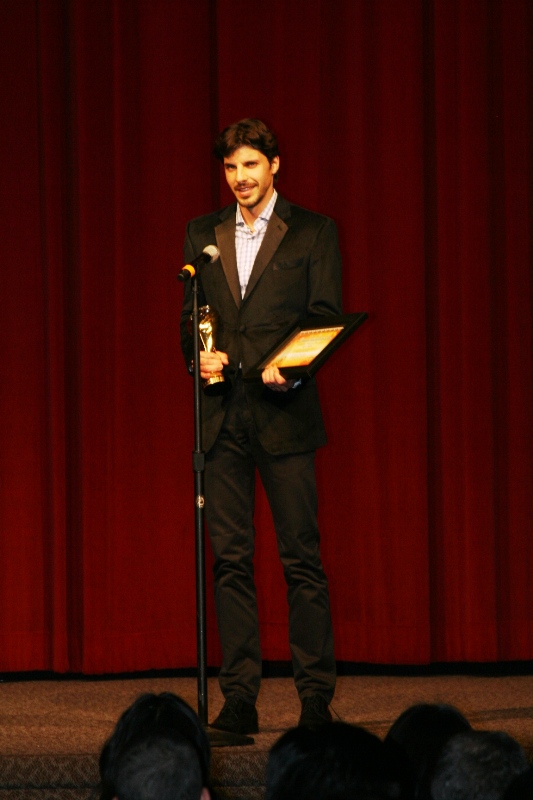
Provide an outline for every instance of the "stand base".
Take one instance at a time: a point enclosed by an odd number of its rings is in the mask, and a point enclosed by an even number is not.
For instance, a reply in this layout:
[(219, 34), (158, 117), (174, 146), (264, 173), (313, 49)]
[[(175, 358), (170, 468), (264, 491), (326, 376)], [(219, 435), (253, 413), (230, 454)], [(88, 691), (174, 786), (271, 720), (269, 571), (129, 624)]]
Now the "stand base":
[(238, 734), (212, 728), (208, 726), (205, 728), (211, 747), (243, 746), (252, 745), (256, 742), (252, 737), (242, 734)]

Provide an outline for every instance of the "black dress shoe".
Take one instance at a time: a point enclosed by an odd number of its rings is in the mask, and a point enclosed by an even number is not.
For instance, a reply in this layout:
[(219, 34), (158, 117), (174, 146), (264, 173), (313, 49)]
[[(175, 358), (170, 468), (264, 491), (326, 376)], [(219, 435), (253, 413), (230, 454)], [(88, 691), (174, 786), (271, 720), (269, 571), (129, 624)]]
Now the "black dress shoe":
[(221, 711), (214, 721), (211, 723), (211, 727), (216, 729), (238, 734), (247, 734), (258, 733), (258, 717), (255, 705), (240, 695), (231, 695), (227, 698)]
[(315, 730), (325, 723), (330, 722), (332, 717), (328, 707), (328, 701), (322, 696), (317, 694), (302, 698), (301, 703), (302, 707), (301, 714), (299, 721), (299, 726), (305, 727)]

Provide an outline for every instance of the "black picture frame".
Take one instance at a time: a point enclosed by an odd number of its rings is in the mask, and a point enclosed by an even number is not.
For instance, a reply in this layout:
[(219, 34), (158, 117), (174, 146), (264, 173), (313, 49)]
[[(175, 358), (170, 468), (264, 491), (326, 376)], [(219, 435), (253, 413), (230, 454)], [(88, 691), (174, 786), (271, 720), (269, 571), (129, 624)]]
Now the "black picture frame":
[(341, 345), (369, 317), (365, 311), (335, 316), (313, 316), (298, 324), (251, 369), (242, 377), (246, 381), (255, 381), (260, 380), (264, 369), (271, 365), (277, 366), (285, 379), (299, 379), (312, 377), (318, 370)]

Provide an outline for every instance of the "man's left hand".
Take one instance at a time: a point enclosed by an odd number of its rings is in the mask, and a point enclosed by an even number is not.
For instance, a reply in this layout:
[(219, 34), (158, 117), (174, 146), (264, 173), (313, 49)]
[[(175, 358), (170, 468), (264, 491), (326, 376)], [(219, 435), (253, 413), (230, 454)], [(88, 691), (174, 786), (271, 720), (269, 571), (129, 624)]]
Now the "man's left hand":
[(293, 388), (295, 381), (294, 379), (286, 379), (282, 376), (277, 367), (269, 367), (264, 370), (262, 374), (263, 384), (273, 391), (285, 392)]

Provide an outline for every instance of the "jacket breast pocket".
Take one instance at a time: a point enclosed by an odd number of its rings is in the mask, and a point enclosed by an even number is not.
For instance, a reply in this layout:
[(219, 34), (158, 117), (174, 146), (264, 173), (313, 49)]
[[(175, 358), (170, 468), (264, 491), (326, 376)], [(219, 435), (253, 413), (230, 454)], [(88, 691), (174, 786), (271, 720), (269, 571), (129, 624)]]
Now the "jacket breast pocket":
[(305, 257), (297, 258), (296, 259), (275, 261), (272, 268), (274, 272), (278, 272), (282, 273), (294, 270), (305, 267), (306, 260)]

